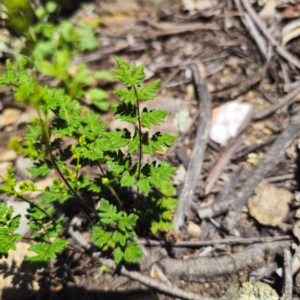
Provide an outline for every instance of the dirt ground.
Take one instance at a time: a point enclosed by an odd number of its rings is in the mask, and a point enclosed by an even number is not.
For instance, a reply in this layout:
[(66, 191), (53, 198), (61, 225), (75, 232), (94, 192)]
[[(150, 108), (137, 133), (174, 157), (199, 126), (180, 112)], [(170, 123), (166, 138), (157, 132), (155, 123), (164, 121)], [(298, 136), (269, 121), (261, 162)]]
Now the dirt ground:
[[(180, 136), (173, 147), (164, 153), (157, 154), (157, 159), (164, 159), (178, 167), (174, 182), (180, 203), (174, 217), (174, 230), (166, 235), (138, 238), (148, 254), (137, 269), (117, 269), (114, 273), (104, 272), (99, 261), (95, 261), (86, 253), (80, 254), (70, 251), (63, 258), (69, 269), (59, 262), (53, 262), (52, 270), (33, 276), (13, 264), (8, 265), (1, 261), (0, 275), (11, 278), (13, 285), (2, 286), (2, 299), (227, 299), (297, 299), (300, 295), (300, 277), (299, 244), (300, 236), (299, 151), (300, 115), (299, 111), (300, 91), (300, 1), (196, 0), (161, 0), (95, 1), (94, 12), (102, 17), (102, 24), (97, 30), (101, 43), (100, 48), (93, 53), (81, 56), (80, 60), (87, 62), (91, 69), (115, 69), (113, 56), (117, 55), (123, 60), (145, 64), (146, 82), (162, 78), (158, 98), (151, 103), (152, 107), (172, 111), (162, 130)], [(17, 156), (5, 147), (12, 135), (22, 136), (31, 111), (25, 107), (14, 103), (8, 90), (0, 92), (0, 163), (4, 166), (11, 164), (16, 168)], [(109, 103), (118, 101), (112, 93), (117, 85), (104, 83), (102, 87), (110, 94)], [(110, 129), (124, 125), (112, 121), (112, 111), (102, 115), (103, 120), (110, 120)], [(217, 138), (209, 129), (216, 125)], [(38, 286), (30, 284), (38, 280)], [(25, 121), (18, 121), (22, 115)], [(88, 239), (88, 233), (81, 232)]]

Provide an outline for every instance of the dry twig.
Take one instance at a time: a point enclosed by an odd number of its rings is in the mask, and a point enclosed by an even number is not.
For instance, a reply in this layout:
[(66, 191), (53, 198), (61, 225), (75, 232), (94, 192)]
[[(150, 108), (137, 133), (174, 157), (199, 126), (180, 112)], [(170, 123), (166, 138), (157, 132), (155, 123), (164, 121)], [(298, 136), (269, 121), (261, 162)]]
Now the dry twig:
[(282, 300), (292, 300), (293, 281), (292, 274), (292, 259), (291, 255), (290, 250), (286, 249), (284, 249), (284, 274), (285, 278), (284, 285), (284, 290)]
[(161, 241), (145, 240), (139, 240), (138, 243), (145, 246), (150, 246), (152, 247), (157, 246), (180, 247), (191, 247), (196, 248), (208, 246), (213, 245), (221, 244), (238, 245), (238, 244), (243, 245), (258, 243), (266, 243), (279, 241), (292, 240), (291, 236), (286, 235), (286, 236), (271, 237), (257, 238), (236, 238), (238, 237), (218, 240), (198, 241), (186, 241), (178, 242), (174, 243), (174, 244)]
[(232, 157), (233, 154), (239, 146), (242, 138), (242, 134), (240, 134), (234, 139), (233, 139), (223, 152), (221, 156), (218, 160), (216, 164), (210, 173), (205, 183), (206, 184), (205, 191), (206, 196), (211, 190), (213, 186), (218, 179), (220, 175)]
[(300, 61), (292, 55), (280, 45), (270, 33), (267, 28), (265, 24), (263, 22), (259, 17), (248, 1), (249, 0), (241, 0), (246, 10), (256, 25), (269, 41), (275, 49), (279, 55), (300, 69)]
[(213, 97), (220, 98), (231, 98), (234, 96), (240, 95), (245, 93), (254, 85), (261, 81), (262, 77), (264, 76), (264, 72), (262, 71), (254, 74), (248, 78), (247, 79), (243, 79), (228, 87), (222, 90), (219, 90), (212, 92)]
[[(131, 271), (127, 270), (123, 265), (122, 267), (118, 268), (119, 273), (131, 279), (139, 282), (147, 286), (155, 289), (163, 293), (168, 294), (175, 297), (179, 297), (180, 299), (195, 300), (213, 300), (208, 297), (203, 297), (198, 294), (187, 292), (175, 286), (171, 285), (169, 283), (165, 283), (159, 282), (151, 278), (140, 273), (135, 271)], [(90, 249), (91, 247), (88, 241), (82, 236), (80, 232), (76, 232), (72, 229), (68, 231), (71, 236), (78, 244), (86, 249)], [(108, 267), (115, 270), (117, 266), (116, 266), (113, 260), (109, 259), (100, 258), (98, 253), (93, 253), (92, 256), (93, 260), (95, 260)]]
[(283, 97), (281, 101), (262, 111), (255, 114), (253, 118), (256, 120), (262, 119), (270, 115), (280, 108), (286, 105), (295, 97), (300, 93), (300, 83), (298, 83), (298, 86), (293, 90), (289, 93)]
[(211, 101), (206, 81), (204, 69), (203, 65), (199, 63), (201, 75), (196, 65), (192, 65), (193, 72), (196, 90), (199, 98), (202, 100), (199, 103), (199, 117), (200, 123), (198, 128), (194, 147), (191, 156), (183, 188), (179, 197), (179, 201), (173, 221), (174, 228), (178, 229), (184, 224), (184, 220), (190, 209), (197, 184), (200, 179), (203, 161), (208, 140), (211, 120)]
[[(124, 266), (119, 269), (120, 274), (128, 277), (133, 280), (137, 281), (147, 286), (155, 289), (166, 294), (168, 294), (172, 296), (179, 297), (180, 299), (195, 300), (212, 300), (212, 298), (208, 297), (203, 297), (198, 294), (187, 292), (183, 290), (176, 287), (167, 285), (168, 284), (161, 283), (147, 276), (143, 275), (138, 272), (134, 271), (128, 271)], [(111, 260), (101, 258), (97, 258), (98, 261), (107, 266), (110, 268), (115, 269), (116, 267), (115, 263)]]
[(245, 26), (248, 28), (251, 35), (254, 40), (255, 40), (258, 47), (261, 53), (266, 60), (268, 56), (268, 52), (267, 50), (265, 41), (258, 30), (257, 29), (252, 20), (247, 13), (244, 12), (241, 5), (240, 0), (234, 0), (237, 7), (239, 11), (242, 15), (241, 14), (241, 19)]
[(180, 278), (187, 281), (191, 281), (202, 282), (207, 280), (207, 278), (218, 275), (229, 274), (245, 269), (243, 268), (255, 267), (266, 264), (265, 263), (266, 254), (269, 258), (274, 259), (276, 255), (281, 255), (284, 249), (290, 247), (290, 242), (284, 241), (286, 242), (278, 242), (268, 243), (260, 245), (255, 245), (254, 247), (250, 247), (241, 252), (231, 254), (227, 254), (216, 257), (207, 258), (207, 257), (186, 260), (164, 259), (160, 261), (160, 263), (167, 275)]

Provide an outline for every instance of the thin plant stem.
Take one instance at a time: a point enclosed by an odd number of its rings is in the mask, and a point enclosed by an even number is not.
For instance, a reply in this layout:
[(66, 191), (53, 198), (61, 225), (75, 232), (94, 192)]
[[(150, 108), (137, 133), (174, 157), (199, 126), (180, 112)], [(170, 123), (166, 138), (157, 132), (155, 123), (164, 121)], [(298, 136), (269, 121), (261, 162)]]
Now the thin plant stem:
[(33, 202), (32, 202), (28, 200), (22, 196), (16, 196), (19, 198), (23, 201), (31, 205), (32, 205), (43, 213), (52, 220), (53, 223), (56, 223), (55, 219), (50, 215), (43, 209)]
[(114, 189), (110, 184), (107, 184), (107, 186), (113, 195), (116, 199), (120, 207), (121, 209), (123, 204), (121, 200)]
[(55, 169), (59, 175), (60, 177), (72, 193), (75, 198), (79, 200), (83, 205), (91, 211), (95, 213), (97, 216), (97, 211), (95, 210), (86, 203), (74, 190), (70, 185), (61, 172), (55, 161), (55, 160), (51, 152), (49, 152), (50, 157)]
[[(76, 192), (70, 185), (61, 172), (51, 152), (51, 149), (49, 143), (49, 132), (47, 126), (45, 126), (46, 122), (47, 121), (43, 121), (40, 112), (39, 108), (38, 111), (38, 112), (41, 123), (42, 130), (44, 135), (47, 154), (48, 154), (53, 165), (56, 171), (65, 184), (69, 189), (72, 193), (75, 198), (80, 202), (88, 209), (93, 212), (97, 215), (97, 212), (84, 201)], [(89, 217), (83, 212), (86, 215), (87, 219), (91, 221)]]
[(103, 176), (105, 176), (105, 173), (100, 163), (99, 162), (98, 160), (97, 163), (97, 164)]
[[(114, 196), (118, 203), (120, 207), (121, 209), (123, 205), (123, 204), (121, 200), (113, 187), (109, 184), (107, 184), (107, 186), (112, 194)], [(104, 170), (103, 169), (100, 163), (98, 161), (97, 163), (99, 168), (103, 176), (105, 176)]]
[[(140, 109), (139, 100), (137, 92), (136, 86), (133, 86), (135, 94), (137, 100), (136, 102), (138, 113), (138, 123), (139, 141), (139, 164), (138, 168), (137, 183), (139, 182), (140, 178), (141, 171), (142, 155), (142, 137), (141, 122)], [(139, 195), (139, 189), (137, 185), (137, 203), (138, 205)]]

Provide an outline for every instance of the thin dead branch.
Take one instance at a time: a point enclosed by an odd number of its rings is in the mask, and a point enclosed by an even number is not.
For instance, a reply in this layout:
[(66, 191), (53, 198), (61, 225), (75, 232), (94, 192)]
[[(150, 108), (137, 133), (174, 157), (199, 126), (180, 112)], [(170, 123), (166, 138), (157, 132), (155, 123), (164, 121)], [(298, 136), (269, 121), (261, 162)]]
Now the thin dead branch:
[(235, 84), (225, 88), (225, 89), (212, 92), (212, 96), (215, 98), (230, 98), (234, 97), (231, 95), (236, 95), (234, 96), (240, 95), (245, 93), (254, 85), (261, 81), (262, 78), (264, 74), (264, 72), (258, 72), (246, 79), (243, 79), (235, 83)]
[(239, 238), (237, 237), (218, 240), (198, 241), (185, 241), (177, 242), (172, 244), (167, 242), (150, 240), (141, 240), (139, 239), (138, 243), (145, 246), (149, 246), (152, 247), (157, 246), (180, 247), (189, 247), (194, 248), (205, 247), (207, 246), (221, 244), (236, 245), (240, 244), (241, 245), (247, 245), (255, 243), (266, 243), (280, 241), (288, 241), (292, 240), (291, 236), (286, 235), (286, 236), (271, 237), (257, 238)]
[(201, 258), (185, 260), (165, 259), (161, 260), (160, 263), (167, 275), (188, 281), (205, 282), (210, 277), (218, 275), (230, 274), (244, 269), (245, 268), (261, 266), (265, 264), (266, 254), (270, 259), (274, 259), (276, 255), (282, 255), (284, 249), (290, 247), (290, 242), (284, 241), (269, 243), (250, 247), (241, 252), (231, 254), (227, 254), (209, 258), (205, 257)]
[(300, 61), (292, 55), (280, 45), (270, 33), (266, 26), (260, 18), (252, 7), (248, 0), (241, 0), (243, 4), (244, 7), (256, 25), (269, 41), (271, 44), (275, 49), (279, 55), (300, 69)]
[[(118, 267), (118, 271), (121, 275), (125, 276), (131, 279), (139, 282), (144, 285), (157, 290), (161, 292), (181, 299), (194, 300), (213, 300), (209, 297), (203, 297), (198, 294), (187, 292), (175, 286), (171, 285), (170, 286), (170, 282), (166, 283), (159, 282), (155, 280), (136, 271), (131, 271), (127, 270), (124, 266)], [(91, 247), (89, 242), (82, 236), (80, 232), (75, 232), (73, 229), (68, 231), (71, 236), (75, 240), (82, 248), (83, 244), (86, 249), (90, 249)], [(117, 269), (117, 267), (113, 260), (109, 259), (106, 259), (99, 257), (99, 253), (92, 253), (92, 259), (95, 260), (108, 267), (115, 270)], [(83, 251), (77, 250), (82, 253)]]
[(206, 148), (209, 137), (209, 133), (211, 121), (211, 101), (205, 76), (204, 68), (202, 64), (199, 64), (200, 72), (197, 65), (192, 65), (192, 67), (195, 85), (199, 100), (199, 117), (200, 123), (198, 128), (194, 147), (191, 156), (183, 188), (179, 198), (179, 203), (176, 210), (176, 213), (173, 219), (173, 224), (175, 229), (179, 229), (184, 224), (184, 220), (190, 209), (198, 181), (199, 182), (201, 174), (203, 161)]
[(261, 143), (257, 144), (253, 144), (248, 146), (244, 146), (237, 150), (236, 154), (233, 156), (232, 160), (236, 160), (241, 158), (247, 155), (252, 152), (259, 150), (259, 149), (268, 145), (272, 143), (276, 140), (277, 136), (272, 136), (265, 141)]
[(290, 101), (300, 93), (300, 82), (299, 82), (297, 87), (289, 93), (283, 97), (281, 101), (262, 111), (255, 114), (253, 118), (256, 120), (259, 120), (264, 118), (270, 115), (280, 108), (288, 104), (289, 104)]
[(273, 273), (279, 268), (279, 264), (276, 262), (272, 262), (274, 263), (268, 264), (262, 267), (251, 272), (250, 277), (249, 275), (249, 280), (253, 282), (262, 280), (263, 279), (266, 277), (269, 277)]
[(189, 32), (193, 32), (199, 30), (220, 30), (220, 27), (216, 24), (206, 24), (198, 22), (194, 22), (189, 24), (183, 24), (177, 25), (179, 24), (163, 23), (158, 23), (151, 20), (147, 18), (141, 18), (141, 20), (145, 22), (152, 27), (159, 30), (160, 31), (155, 31), (150, 34), (149, 39), (152, 39), (165, 36), (181, 34), (182, 33)]
[(250, 34), (255, 41), (262, 55), (266, 60), (268, 56), (268, 53), (265, 40), (263, 38), (250, 17), (249, 14), (245, 13), (242, 8), (240, 1), (241, 0), (234, 0), (235, 3), (238, 9), (241, 14), (241, 19), (244, 24), (248, 29)]
[(284, 290), (283, 295), (281, 299), (284, 300), (292, 300), (293, 281), (292, 274), (292, 259), (291, 254), (289, 249), (284, 249)]
[[(147, 286), (155, 289), (161, 292), (175, 297), (179, 297), (180, 299), (195, 300), (212, 300), (212, 298), (208, 297), (203, 297), (198, 294), (187, 292), (174, 286), (170, 286), (166, 284), (162, 283), (159, 282), (147, 276), (143, 275), (138, 272), (134, 271), (129, 271), (123, 266), (122, 266), (119, 271), (120, 274), (126, 276), (131, 279), (139, 282)], [(115, 269), (116, 267), (115, 263), (111, 260), (101, 258), (97, 258), (98, 261), (104, 265), (105, 265), (110, 268)]]
[(233, 154), (239, 146), (241, 142), (242, 136), (242, 134), (239, 134), (226, 148), (224, 151), (216, 164), (209, 175), (206, 181), (205, 194), (207, 195), (211, 190), (213, 186), (217, 180), (232, 157)]

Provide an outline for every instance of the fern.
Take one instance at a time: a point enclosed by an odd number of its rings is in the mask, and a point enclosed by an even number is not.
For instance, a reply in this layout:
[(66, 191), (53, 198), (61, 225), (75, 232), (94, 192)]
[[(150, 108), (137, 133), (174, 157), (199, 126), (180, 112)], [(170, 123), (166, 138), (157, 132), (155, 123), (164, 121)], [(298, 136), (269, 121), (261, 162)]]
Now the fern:
[[(27, 216), (30, 228), (35, 232), (31, 237), (33, 244), (30, 248), (36, 255), (27, 259), (35, 268), (43, 267), (48, 260), (56, 257), (69, 243), (63, 236), (64, 228), (64, 219), (55, 217), (53, 203), (74, 202), (89, 219), (89, 213), (93, 212), (96, 217), (91, 227), (93, 244), (112, 255), (117, 264), (124, 262), (135, 263), (142, 257), (142, 251), (135, 239), (137, 231), (149, 231), (152, 235), (172, 229), (172, 216), (178, 200), (173, 197), (174, 191), (171, 179), (176, 169), (165, 161), (142, 164), (142, 158), (144, 154), (154, 155), (155, 151), (163, 151), (165, 147), (170, 147), (177, 137), (166, 133), (157, 132), (152, 135), (143, 129), (151, 130), (153, 125), (158, 126), (163, 123), (169, 111), (140, 109), (140, 101), (153, 100), (157, 94), (159, 79), (145, 85), (144, 65), (138, 66), (134, 63), (128, 64), (116, 57), (118, 68), (114, 71), (115, 77), (125, 85), (125, 89), (114, 91), (120, 97), (121, 103), (113, 105), (115, 118), (133, 124), (138, 124), (135, 133), (130, 133), (126, 128), (113, 131), (106, 131), (107, 122), (101, 122), (100, 116), (89, 109), (81, 107), (76, 101), (62, 90), (40, 85), (20, 66), (18, 73), (8, 60), (6, 77), (0, 77), (0, 83), (14, 86), (13, 91), (16, 98), (32, 105), (39, 111), (40, 119), (34, 119), (23, 139), (13, 139), (9, 145), (34, 161), (34, 166), (27, 169), (33, 177), (43, 177), (49, 175), (54, 168), (59, 177), (52, 180), (53, 184), (42, 191), (37, 202), (25, 197), (27, 191), (36, 191), (37, 187), (29, 182), (24, 182), (17, 190), (15, 177), (11, 168), (8, 169), (8, 176), (3, 179), (4, 183), (0, 188), (0, 192), (15, 196), (30, 204)], [(15, 248), (14, 243), (20, 236), (13, 233), (18, 224), (18, 218), (11, 218), (11, 209), (4, 207), (0, 214), (2, 219), (0, 238), (4, 240), (2, 252), (6, 256), (8, 250)], [(100, 196), (103, 190), (111, 195), (99, 201), (98, 211), (81, 197), (83, 191), (88, 191), (95, 198)], [(87, 173), (84, 167), (98, 168), (99, 173), (95, 175)], [(63, 140), (67, 138), (71, 142), (69, 146), (64, 146)], [(123, 194), (126, 190), (131, 192), (131, 196), (126, 198)], [(81, 76), (88, 74), (83, 66)], [(64, 24), (67, 36), (68, 24)], [(100, 71), (97, 76), (102, 76)]]
[(16, 248), (15, 244), (16, 240), (21, 240), (22, 238), (21, 234), (15, 233), (13, 232), (19, 227), (21, 215), (17, 215), (13, 217), (13, 214), (14, 210), (12, 206), (8, 207), (6, 203), (0, 203), (0, 259), (3, 256), (7, 258), (9, 249), (10, 250), (16, 250)]

